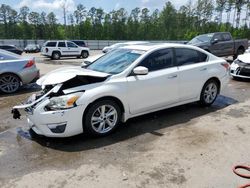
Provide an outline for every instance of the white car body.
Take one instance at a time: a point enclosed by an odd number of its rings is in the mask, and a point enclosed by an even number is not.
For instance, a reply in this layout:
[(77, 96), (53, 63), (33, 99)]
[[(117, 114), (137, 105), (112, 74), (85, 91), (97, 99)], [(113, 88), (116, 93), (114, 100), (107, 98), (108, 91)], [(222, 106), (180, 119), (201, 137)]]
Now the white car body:
[(230, 73), (232, 77), (239, 78), (250, 78), (250, 53), (244, 53), (244, 54), (237, 56), (239, 57), (235, 60), (233, 62), (230, 67)]
[[(87, 113), (88, 106), (92, 104), (96, 101), (107, 97), (120, 102), (122, 109), (122, 117), (121, 121), (125, 122), (129, 119), (133, 117), (171, 107), (193, 102), (200, 100), (202, 90), (205, 83), (211, 79), (216, 79), (220, 85), (219, 90), (222, 90), (227, 83), (229, 76), (228, 69), (221, 65), (228, 64), (225, 60), (215, 56), (199, 48), (193, 46), (177, 44), (163, 44), (159, 45), (143, 45), (122, 47), (122, 49), (131, 50), (135, 53), (140, 53), (142, 54), (124, 70), (117, 74), (104, 73), (78, 67), (64, 68), (51, 72), (40, 79), (36, 82), (44, 88), (47, 86), (51, 86), (42, 97), (31, 97), (30, 103), (13, 107), (17, 109), (25, 108), (28, 113), (27, 116), (29, 126), (38, 134), (50, 137), (67, 137), (79, 134), (85, 131), (83, 127), (83, 118), (85, 113)], [(139, 72), (148, 69), (139, 66), (141, 62), (152, 54), (167, 49), (172, 51), (180, 48), (183, 49), (189, 49), (206, 55), (206, 61), (198, 63), (180, 66), (173, 65), (172, 67), (153, 71), (149, 71), (146, 75), (133, 75), (136, 66)], [(50, 97), (51, 93), (57, 94), (60, 90), (62, 96), (77, 94), (79, 96), (74, 107), (68, 109), (53, 111), (45, 110), (46, 106), (50, 103)], [(65, 89), (61, 89), (68, 81), (77, 76), (85, 76), (94, 78), (94, 83), (68, 87)], [(65, 130), (61, 133), (52, 132), (52, 130), (62, 125), (65, 126)], [(108, 57), (104, 56), (100, 59)]]
[[(53, 53), (58, 52), (59, 52), (60, 56), (59, 58), (62, 57), (82, 56), (82, 52), (87, 52), (88, 56), (89, 54), (90, 49), (86, 47), (82, 47), (77, 45), (73, 42), (69, 41), (47, 41), (43, 46), (41, 50), (41, 54), (48, 57), (53, 57)], [(49, 45), (47, 44), (55, 44), (53, 45), (47, 46)], [(62, 46), (60, 46), (60, 44), (65, 44)], [(85, 56), (84, 58), (86, 58)]]

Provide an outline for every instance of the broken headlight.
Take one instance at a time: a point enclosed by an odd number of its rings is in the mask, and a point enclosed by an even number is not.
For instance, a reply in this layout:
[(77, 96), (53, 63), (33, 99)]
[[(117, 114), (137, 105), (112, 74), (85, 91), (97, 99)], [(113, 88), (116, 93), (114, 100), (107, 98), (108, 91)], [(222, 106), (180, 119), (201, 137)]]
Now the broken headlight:
[(53, 97), (51, 98), (49, 103), (45, 106), (45, 110), (47, 111), (62, 110), (71, 108), (76, 106), (76, 102), (80, 97), (82, 94), (82, 92), (78, 93), (75, 93), (58, 97)]

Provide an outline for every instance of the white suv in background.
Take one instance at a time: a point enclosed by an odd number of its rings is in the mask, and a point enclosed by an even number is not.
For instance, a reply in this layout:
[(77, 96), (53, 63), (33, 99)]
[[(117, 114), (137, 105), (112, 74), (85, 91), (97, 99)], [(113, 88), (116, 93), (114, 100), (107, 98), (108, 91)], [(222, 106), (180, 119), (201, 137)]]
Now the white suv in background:
[(75, 56), (78, 58), (82, 57), (83, 58), (87, 58), (89, 55), (89, 48), (85, 47), (81, 47), (77, 45), (73, 42), (69, 41), (64, 41), (64, 40), (62, 41), (47, 41), (43, 46), (41, 52), (42, 55), (49, 57), (56, 60), (60, 59), (60, 57), (68, 57)]

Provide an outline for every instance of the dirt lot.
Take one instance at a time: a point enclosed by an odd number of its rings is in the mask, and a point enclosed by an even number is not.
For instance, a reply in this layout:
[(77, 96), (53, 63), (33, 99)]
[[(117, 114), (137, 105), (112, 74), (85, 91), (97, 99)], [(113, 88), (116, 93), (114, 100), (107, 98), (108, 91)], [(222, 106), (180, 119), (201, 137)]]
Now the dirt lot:
[[(40, 89), (35, 84), (25, 87), (17, 94), (8, 96), (4, 95), (0, 96), (1, 109), (0, 128), (0, 187), (91, 187), (158, 187), (217, 188), (234, 188), (248, 181), (235, 176), (232, 172), (232, 166), (236, 164), (250, 164), (250, 144), (249, 140), (250, 128), (250, 81), (235, 81), (231, 80), (225, 91), (219, 96), (214, 105), (208, 108), (202, 108), (195, 104), (190, 104), (158, 112), (132, 119), (125, 123), (112, 135), (102, 138), (89, 138), (85, 135), (80, 135), (72, 138), (62, 139), (53, 139), (43, 138), (31, 141), (25, 130), (26, 123), (24, 115), (20, 120), (12, 120), (10, 112), (12, 106), (18, 104), (34, 92)], [(37, 65), (41, 70), (42, 74), (59, 67), (64, 66), (74, 60), (67, 60), (52, 63), (37, 56)], [(74, 64), (80, 64), (80, 60)]]

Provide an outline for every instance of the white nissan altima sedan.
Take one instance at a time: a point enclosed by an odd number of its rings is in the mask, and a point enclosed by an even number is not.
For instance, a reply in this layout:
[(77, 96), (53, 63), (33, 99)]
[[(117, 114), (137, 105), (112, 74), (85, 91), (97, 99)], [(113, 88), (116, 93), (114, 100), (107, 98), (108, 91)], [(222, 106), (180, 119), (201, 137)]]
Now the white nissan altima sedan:
[(111, 133), (119, 124), (119, 122), (124, 122), (133, 117), (163, 109), (192, 102), (199, 101), (202, 105), (207, 106), (212, 104), (229, 79), (229, 65), (226, 61), (211, 54), (199, 48), (193, 46), (177, 44), (148, 44), (144, 45), (122, 47), (111, 52), (98, 59), (91, 64), (83, 68), (79, 67), (62, 68), (49, 73), (38, 80), (36, 83), (42, 86), (43, 90), (40, 94), (34, 95), (29, 98), (26, 104), (13, 107), (13, 114), (14, 118), (19, 118), (20, 114), (18, 110), (22, 108), (26, 110), (28, 123), (32, 131), (40, 135), (51, 137), (67, 137), (86, 132), (93, 135), (102, 136)]

